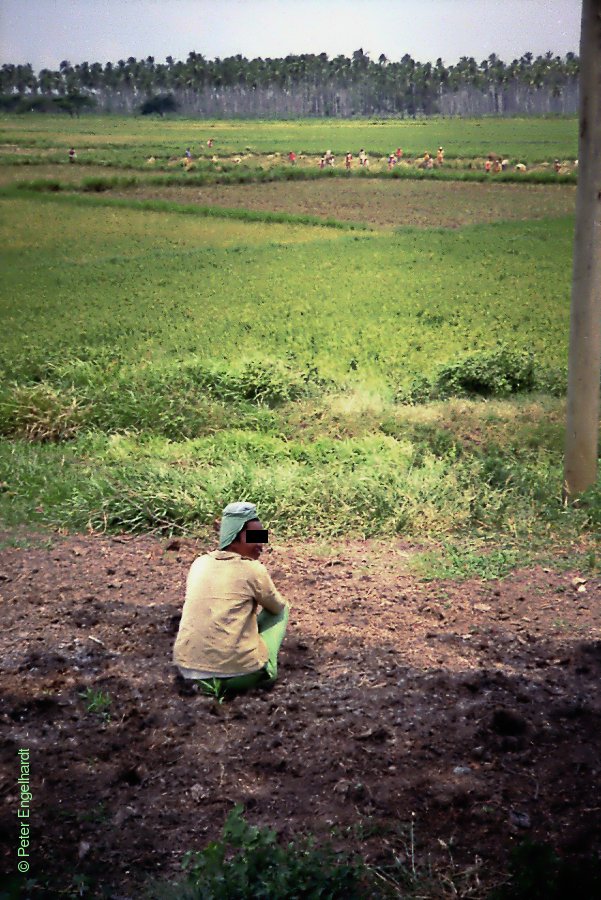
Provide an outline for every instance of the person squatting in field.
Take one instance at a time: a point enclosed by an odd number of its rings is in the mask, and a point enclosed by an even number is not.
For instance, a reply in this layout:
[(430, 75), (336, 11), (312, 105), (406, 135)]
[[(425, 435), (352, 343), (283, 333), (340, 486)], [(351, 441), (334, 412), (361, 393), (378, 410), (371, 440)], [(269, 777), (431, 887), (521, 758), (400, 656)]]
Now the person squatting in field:
[(268, 536), (258, 517), (255, 504), (246, 502), (230, 503), (223, 511), (220, 527), (219, 548), (195, 559), (188, 573), (185, 600), (178, 632), (173, 651), (173, 662), (184, 679), (200, 682), (200, 686), (213, 692), (219, 689), (236, 692), (273, 684), (277, 676), (277, 656), (285, 634), (289, 615), (289, 606), (276, 589), (266, 569), (259, 559)]

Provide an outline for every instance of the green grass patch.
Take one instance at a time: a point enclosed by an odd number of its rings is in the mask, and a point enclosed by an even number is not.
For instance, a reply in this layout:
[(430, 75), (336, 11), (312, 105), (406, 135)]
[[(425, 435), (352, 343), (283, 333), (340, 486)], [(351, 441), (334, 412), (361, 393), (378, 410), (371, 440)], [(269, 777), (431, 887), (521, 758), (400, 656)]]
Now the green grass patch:
[[(539, 539), (597, 529), (601, 505), (594, 491), (581, 510), (565, 510), (561, 503), (563, 423), (562, 396), (565, 373), (573, 221), (569, 218), (423, 231), (408, 227), (397, 233), (357, 233), (305, 224), (182, 214), (178, 204), (115, 204), (93, 190), (83, 198), (21, 193), (0, 198), (3, 281), (0, 309), (0, 515), (7, 526), (206, 534), (214, 518), (231, 498), (254, 500), (273, 529), (284, 538), (308, 533), (330, 539), (347, 533), (440, 538), (510, 536), (518, 547)], [(456, 574), (513, 564), (474, 548), (469, 558), (454, 560)]]
[(532, 560), (534, 556), (526, 552), (523, 546), (512, 547), (505, 545), (501, 547), (495, 546), (487, 547), (485, 542), (447, 542), (438, 548), (418, 553), (411, 558), (411, 569), (424, 580), (450, 579), (457, 581), (473, 578), (488, 580), (499, 579), (504, 577), (518, 566), (527, 566)]
[[(577, 155), (577, 117), (483, 118), (479, 119), (437, 118), (424, 120), (376, 119), (314, 119), (289, 121), (172, 119), (152, 120), (144, 117), (86, 116), (69, 121), (53, 116), (28, 117), (4, 115), (0, 124), (0, 141), (22, 151), (27, 148), (43, 151), (59, 148), (65, 161), (68, 147), (76, 144), (79, 160), (85, 159), (87, 153), (102, 149), (103, 153), (129, 154), (139, 161), (141, 156), (182, 156), (186, 147), (191, 146), (194, 154), (253, 154), (288, 153), (292, 148), (298, 153), (322, 154), (328, 148), (339, 156), (365, 148), (370, 156), (385, 156), (401, 145), (407, 156), (416, 157), (443, 144), (448, 159), (486, 156), (490, 152), (531, 163), (556, 158), (575, 159)], [(215, 141), (211, 152), (205, 147), (208, 137)]]
[[(374, 433), (366, 422), (361, 436), (345, 436), (340, 414), (332, 412), (328, 424), (322, 407), (322, 434), (307, 440), (287, 426), (286, 410), (273, 411), (247, 429), (236, 428), (235, 409), (229, 408), (229, 428), (189, 440), (172, 441), (161, 436), (83, 432), (69, 444), (43, 444), (13, 440), (0, 443), (0, 515), (9, 526), (27, 523), (77, 530), (88, 529), (139, 532), (209, 534), (213, 520), (231, 497), (254, 500), (276, 536), (290, 539), (304, 534), (333, 538), (352, 532), (363, 536), (400, 535), (416, 538), (471, 535), (480, 542), (488, 535), (501, 535), (518, 550), (495, 556), (477, 544), (441, 560), (438, 551), (425, 558), (423, 573), (438, 577), (495, 577), (519, 561), (522, 547), (532, 547), (534, 536), (543, 545), (562, 537), (572, 539), (583, 530), (598, 530), (601, 518), (599, 492), (594, 490), (580, 509), (565, 508), (561, 503), (562, 455), (542, 447), (520, 446), (520, 436), (528, 433), (527, 418), (532, 416), (532, 406), (523, 409), (524, 421), (504, 444), (473, 440), (472, 429), (452, 416), (452, 409), (439, 404), (439, 423), (425, 423), (397, 415), (398, 435)], [(480, 421), (492, 436), (496, 429), (485, 421), (487, 404), (473, 405), (466, 422)]]
[(235, 368), (220, 363), (209, 363), (190, 357), (186, 361), (142, 368), (119, 364), (117, 360), (103, 353), (84, 359), (73, 359), (65, 363), (47, 361), (44, 381), (36, 378), (41, 372), (31, 372), (28, 383), (6, 383), (0, 386), (0, 433), (39, 443), (71, 440), (83, 429), (100, 429), (107, 432), (144, 431), (175, 439), (193, 437), (227, 428), (229, 418), (234, 414), (238, 426), (261, 428), (261, 422), (272, 425), (269, 409), (300, 398), (314, 395), (326, 385), (315, 369), (297, 370), (277, 362), (256, 358), (242, 362)]
[(372, 879), (367, 868), (358, 858), (352, 859), (345, 853), (336, 853), (331, 845), (322, 844), (318, 847), (314, 841), (308, 840), (285, 847), (280, 844), (274, 830), (249, 825), (242, 815), (242, 808), (239, 804), (229, 815), (224, 827), (221, 841), (211, 843), (203, 851), (187, 854), (184, 859), (189, 896), (218, 898), (247, 897), (297, 898), (308, 897), (346, 897), (357, 900), (364, 896)]
[(7, 381), (44, 380), (49, 363), (96, 357), (111, 361), (107, 376), (124, 362), (148, 370), (168, 362), (185, 364), (189, 358), (229, 365), (236, 359), (282, 360), (301, 370), (316, 369), (321, 377), (340, 383), (376, 384), (379, 390), (394, 391), (410, 386), (416, 376), (432, 377), (439, 367), (475, 353), (491, 352), (503, 344), (531, 352), (540, 369), (566, 365), (572, 230), (572, 219), (502, 224), (453, 232), (436, 230), (426, 238), (417, 229), (383, 237), (320, 229), (299, 225), (202, 218), (139, 208), (85, 206), (3, 199), (1, 224), (3, 288), (0, 304), (0, 360)]

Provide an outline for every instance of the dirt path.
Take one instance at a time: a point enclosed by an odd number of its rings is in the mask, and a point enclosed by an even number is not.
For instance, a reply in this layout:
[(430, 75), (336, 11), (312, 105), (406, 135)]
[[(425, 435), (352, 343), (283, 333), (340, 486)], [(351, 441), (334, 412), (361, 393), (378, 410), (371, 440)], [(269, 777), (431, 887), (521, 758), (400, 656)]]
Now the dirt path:
[[(517, 572), (500, 582), (426, 583), (407, 573), (408, 546), (358, 541), (326, 556), (316, 546), (272, 548), (263, 560), (294, 607), (280, 663), (280, 680), (272, 692), (251, 694), (222, 705), (177, 686), (169, 663), (188, 566), (202, 548), (188, 540), (170, 542), (149, 538), (81, 536), (53, 539), (52, 545), (0, 551), (0, 582), (3, 617), (0, 721), (3, 727), (1, 775), (3, 870), (16, 873), (18, 748), (30, 749), (33, 827), (30, 877), (64, 890), (83, 874), (91, 885), (113, 886), (124, 897), (144, 876), (175, 877), (183, 854), (217, 837), (228, 810), (241, 801), (251, 822), (273, 825), (286, 839), (306, 829), (361, 851), (372, 864), (406, 852), (407, 829), (414, 813), (417, 861), (448, 868), (451, 851), (458, 871), (478, 862), (484, 885), (503, 871), (509, 849), (523, 838), (548, 841), (569, 856), (601, 850), (599, 727), (601, 723), (601, 579), (537, 569)], [(86, 711), (93, 692), (111, 697), (106, 711)], [(462, 883), (462, 896), (480, 896), (473, 871)]]

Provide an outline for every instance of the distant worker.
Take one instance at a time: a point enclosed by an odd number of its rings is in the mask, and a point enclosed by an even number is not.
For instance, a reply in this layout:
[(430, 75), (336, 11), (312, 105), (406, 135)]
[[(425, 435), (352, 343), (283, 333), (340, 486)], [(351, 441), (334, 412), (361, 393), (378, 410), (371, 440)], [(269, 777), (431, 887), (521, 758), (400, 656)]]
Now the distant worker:
[(325, 154), (325, 162), (327, 166), (334, 166), (335, 160), (335, 158), (331, 150), (327, 150)]
[(439, 146), (437, 151), (437, 155), (436, 157), (438, 165), (442, 165), (444, 162), (444, 150), (442, 146)]
[(212, 138), (209, 138), (207, 141), (207, 145), (208, 149), (211, 149), (213, 146), (214, 142)]
[(346, 170), (350, 172), (353, 158), (352, 153), (348, 152), (345, 156), (345, 166)]
[(425, 169), (432, 169), (434, 165), (434, 162), (429, 152), (430, 151), (425, 151), (422, 161), (420, 166)]
[(390, 153), (388, 157), (388, 171), (392, 170), (392, 169), (396, 163), (396, 157), (394, 153)]
[(68, 152), (69, 161), (70, 163), (74, 163), (77, 157), (76, 158), (76, 153), (75, 148), (71, 147)]
[(403, 157), (403, 151), (400, 147), (398, 148), (397, 148), (395, 152), (395, 156), (398, 163)]
[(561, 169), (561, 165), (560, 160), (556, 158), (554, 161), (554, 169), (556, 173), (559, 173)]
[(497, 174), (501, 172), (502, 168), (500, 160), (497, 158), (493, 161), (493, 165), (492, 168), (493, 174)]
[(522, 163), (518, 163), (515, 167), (515, 170), (519, 172), (525, 172), (526, 170), (526, 165)]
[(185, 158), (189, 160), (193, 159), (192, 158), (192, 155), (190, 147), (188, 147), (185, 152)]
[(324, 154), (320, 159), (319, 164), (320, 171), (324, 169), (326, 164), (326, 159)]
[(296, 163), (296, 155), (294, 151), (290, 151), (288, 155), (289, 162), (293, 165), (297, 164)]
[(484, 167), (487, 174), (491, 172), (492, 167), (492, 163), (490, 159), (487, 159)]
[(364, 148), (361, 148), (359, 152), (358, 158), (359, 160), (359, 164), (362, 168), (365, 165), (367, 158)]
[(506, 171), (506, 168), (507, 170), (509, 164), (509, 160), (507, 158), (503, 158), (501, 162), (501, 167), (502, 171)]

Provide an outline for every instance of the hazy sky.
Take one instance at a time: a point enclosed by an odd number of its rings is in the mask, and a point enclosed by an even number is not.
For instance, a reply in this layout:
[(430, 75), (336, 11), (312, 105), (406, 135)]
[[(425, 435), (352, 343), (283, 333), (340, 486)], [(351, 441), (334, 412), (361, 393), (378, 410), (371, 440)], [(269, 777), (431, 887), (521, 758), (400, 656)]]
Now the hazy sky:
[(455, 63), (461, 55), (474, 56), (478, 62), (494, 52), (507, 62), (529, 50), (533, 53), (579, 51), (581, 0), (0, 0), (0, 63), (31, 63), (36, 71), (43, 67), (57, 68), (60, 61), (114, 62), (119, 59), (152, 57), (163, 63), (167, 54), (184, 61), (191, 49), (210, 59), (234, 55), (272, 57), (303, 53), (350, 54), (361, 46), (375, 60), (382, 53), (395, 62), (406, 53), (423, 62), (441, 57), (446, 64)]

